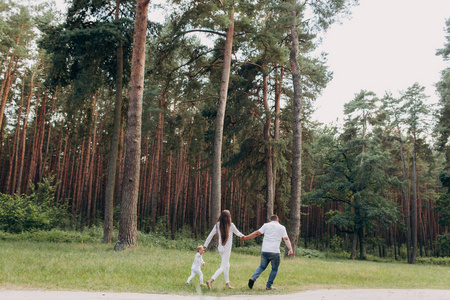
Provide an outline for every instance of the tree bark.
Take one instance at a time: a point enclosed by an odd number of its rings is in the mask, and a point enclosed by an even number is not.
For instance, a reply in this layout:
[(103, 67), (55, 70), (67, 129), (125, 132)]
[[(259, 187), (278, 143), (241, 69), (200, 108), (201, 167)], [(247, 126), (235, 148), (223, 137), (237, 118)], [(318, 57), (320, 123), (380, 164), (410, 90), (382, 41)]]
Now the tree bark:
[[(156, 223), (158, 203), (158, 199), (160, 199), (161, 179), (161, 169), (163, 154), (163, 146), (164, 124), (164, 115), (161, 110), (158, 114), (158, 122), (156, 136), (155, 162), (153, 178), (152, 179), (151, 206), (151, 218), (153, 227)], [(160, 97), (159, 108), (164, 111), (165, 108), (166, 91)], [(169, 222), (169, 219), (166, 220)]]
[(301, 157), (302, 149), (302, 125), (301, 121), (302, 115), (302, 98), (300, 66), (298, 62), (299, 44), (297, 29), (295, 22), (295, 17), (296, 13), (292, 12), (291, 30), (292, 42), (292, 46), (290, 54), (290, 61), (292, 77), (294, 89), (294, 96), (293, 100), (294, 104), (293, 115), (293, 148), (291, 190), (290, 205), (290, 221), (288, 234), (290, 238), (295, 257), (300, 232), (301, 218), (300, 214), (301, 202), (301, 187), (302, 165)]
[(10, 165), (7, 177), (6, 184), (6, 194), (13, 194), (17, 175), (18, 158), (20, 135), (20, 122), (22, 111), (24, 96), (25, 79), (22, 80), (22, 85), (21, 98), (18, 111), (17, 122), (15, 129), (13, 144), (13, 148), (11, 157), (10, 161)]
[(270, 218), (274, 213), (274, 191), (273, 168), (273, 155), (272, 151), (270, 131), (271, 123), (271, 116), (270, 109), (268, 101), (268, 81), (267, 76), (265, 73), (263, 76), (263, 103), (266, 114), (266, 121), (264, 129), (265, 152), (266, 172), (266, 221), (270, 220)]
[(358, 235), (356, 231), (355, 229), (355, 231), (352, 235), (352, 246), (350, 259), (354, 260), (356, 259), (357, 243), (358, 239)]
[(147, 20), (149, 0), (137, 0), (133, 45), (129, 108), (128, 113), (126, 143), (125, 164), (125, 169), (123, 183), (123, 192), (122, 196), (118, 239), (114, 247), (115, 251), (120, 251), (132, 247), (137, 246), (137, 206), (139, 187), (141, 130), (142, 116), (142, 103), (144, 83), (145, 56), (147, 25)]
[[(403, 189), (404, 204), (405, 218), (405, 232), (407, 245), (407, 259), (408, 263), (412, 263), (411, 248), (411, 232), (410, 211), (408, 195), (407, 189), (406, 185)], [(400, 130), (401, 129), (397, 128), (399, 133), (398, 132), (400, 144), (400, 152), (402, 167), (402, 176), (403, 182), (406, 182), (406, 166), (404, 156), (403, 146), (403, 142), (402, 138), (400, 134)]]
[[(281, 103), (282, 85), (284, 73), (284, 69), (282, 66), (279, 78), (276, 78), (275, 91), (275, 110), (274, 133), (274, 137), (273, 139), (275, 142), (279, 140), (280, 136), (280, 119)], [(273, 164), (273, 178), (274, 184), (273, 182), (274, 194), (274, 201), (275, 203), (276, 193), (277, 173), (277, 169), (276, 164)], [(275, 160), (278, 156), (280, 151), (278, 146), (274, 146), (272, 149), (273, 153), (272, 154)]]
[[(11, 71), (12, 67), (15, 57), (15, 53), (12, 53), (11, 56), (5, 76), (0, 89), (1, 102), (0, 103), (0, 128), (2, 128), (3, 117), (10, 88), (11, 84)], [(15, 45), (17, 47), (19, 44), (24, 24), (21, 24), (18, 36), (17, 37)]]
[[(37, 62), (36, 67), (31, 76), (30, 81), (30, 91), (27, 100), (27, 104), (25, 112), (25, 117), (21, 136), (20, 145), (20, 149), (18, 173), (17, 180), (18, 180), (17, 185), (17, 194), (21, 194), (21, 189), (23, 173), (25, 153), (26, 139), (26, 134), (28, 122), (28, 119), (33, 91), (34, 85), (34, 77), (39, 64), (39, 62)], [(13, 187), (12, 192), (16, 189)]]
[[(117, 61), (116, 84), (116, 88), (114, 117), (114, 121), (108, 169), (108, 174), (105, 195), (105, 207), (104, 224), (103, 243), (111, 243), (113, 235), (113, 221), (114, 199), (114, 190), (116, 179), (116, 173), (118, 161), (118, 152), (120, 131), (122, 124), (122, 104), (123, 72), (123, 45), (120, 41), (117, 50)], [(115, 18), (118, 19), (119, 17), (120, 6), (121, 0), (116, 0), (116, 9)]]
[(30, 166), (28, 174), (26, 193), (28, 194), (31, 192), (31, 188), (30, 183), (36, 183), (36, 175), (38, 168), (42, 161), (42, 150), (44, 138), (45, 126), (45, 117), (47, 98), (47, 94), (48, 93), (44, 92), (43, 99), (39, 110), (36, 103), (36, 111), (40, 111), (39, 112), (36, 118), (36, 127), (31, 155)]
[(97, 115), (99, 94), (98, 91), (94, 97), (94, 101), (92, 109), (92, 120), (91, 118), (92, 126), (91, 124), (92, 131), (90, 134), (92, 137), (92, 143), (88, 144), (88, 146), (90, 149), (86, 158), (88, 162), (86, 169), (83, 197), (87, 206), (85, 211), (86, 215), (86, 225), (90, 227), (91, 218), (92, 196), (93, 183), (94, 171), (95, 163), (94, 163), (97, 145)]
[(417, 151), (416, 146), (416, 134), (414, 131), (413, 136), (413, 205), (412, 228), (412, 240), (413, 246), (412, 244), (411, 263), (415, 265), (416, 261), (418, 244), (418, 217), (417, 213), (418, 209), (417, 202), (418, 202), (417, 195), (417, 180), (416, 159), (416, 155)]
[[(46, 113), (50, 116), (49, 117), (47, 134), (47, 138), (45, 150), (45, 155), (42, 161), (39, 172), (39, 181), (42, 181), (44, 174), (44, 168), (47, 166), (47, 172), (51, 174), (51, 160), (52, 162), (51, 156), (49, 156), (50, 143), (51, 137), (52, 128), (51, 119), (51, 115), (54, 111), (57, 94), (58, 87), (56, 87), (52, 98), (52, 103), (51, 107), (50, 112)], [(47, 160), (48, 160), (48, 164), (47, 164)]]
[[(222, 153), (222, 149), (223, 131), (225, 114), (228, 88), (231, 64), (231, 60), (234, 32), (234, 7), (230, 14), (230, 23), (227, 29), (224, 51), (224, 56), (220, 89), (216, 120), (215, 121), (215, 127), (213, 151), (213, 157), (211, 177), (211, 205), (210, 224), (213, 224), (219, 217), (221, 210), (221, 175)], [(213, 247), (217, 245), (217, 239), (214, 239), (210, 246)]]

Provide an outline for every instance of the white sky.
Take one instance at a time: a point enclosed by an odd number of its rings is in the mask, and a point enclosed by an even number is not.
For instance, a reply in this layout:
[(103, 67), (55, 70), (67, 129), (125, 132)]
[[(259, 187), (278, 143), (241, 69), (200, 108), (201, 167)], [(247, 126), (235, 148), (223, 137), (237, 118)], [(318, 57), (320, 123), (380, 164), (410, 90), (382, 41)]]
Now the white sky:
[[(334, 73), (333, 79), (316, 102), (315, 106), (317, 110), (312, 118), (324, 123), (330, 123), (339, 119), (338, 123), (342, 123), (344, 103), (351, 101), (358, 92), (363, 89), (375, 92), (381, 98), (386, 91), (390, 91), (396, 96), (401, 91), (405, 90), (416, 82), (426, 87), (425, 93), (430, 96), (429, 103), (436, 103), (438, 98), (435, 91), (434, 84), (440, 80), (440, 72), (450, 65), (440, 57), (435, 55), (437, 49), (443, 48), (445, 41), (445, 20), (450, 17), (450, 0), (360, 0), (359, 6), (353, 7), (351, 19), (343, 19), (341, 24), (335, 23), (326, 34), (321, 45), (318, 50), (327, 52), (329, 69)], [(62, 9), (64, 0), (56, 0), (58, 8)], [(163, 0), (151, 0), (152, 4), (165, 2)]]
[(353, 8), (351, 19), (344, 19), (341, 24), (334, 24), (325, 36), (324, 40), (319, 49), (328, 53), (328, 65), (334, 74), (333, 79), (316, 102), (317, 112), (313, 115), (316, 120), (326, 123), (334, 122), (338, 117), (342, 123), (343, 116), (343, 104), (353, 100), (356, 93), (363, 89), (375, 92), (381, 98), (387, 90), (398, 96), (398, 91), (404, 91), (416, 82), (425, 87), (425, 93), (430, 96), (429, 102), (436, 103), (438, 98), (435, 91), (434, 84), (440, 80), (440, 72), (450, 65), (444, 62), (441, 56), (435, 56), (436, 50), (443, 47), (445, 43), (445, 20), (450, 17), (450, 0), (360, 0), (360, 5)]

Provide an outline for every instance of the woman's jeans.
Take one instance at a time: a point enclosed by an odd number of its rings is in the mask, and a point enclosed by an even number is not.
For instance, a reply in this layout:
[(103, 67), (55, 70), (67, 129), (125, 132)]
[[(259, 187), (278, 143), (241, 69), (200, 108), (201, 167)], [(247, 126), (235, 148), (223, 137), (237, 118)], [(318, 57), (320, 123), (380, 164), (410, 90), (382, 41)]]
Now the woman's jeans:
[(266, 287), (271, 287), (276, 277), (280, 263), (280, 253), (261, 252), (261, 261), (260, 265), (256, 270), (252, 277), (252, 278), (255, 282), (260, 275), (267, 267), (269, 263), (270, 262), (271, 262), (272, 268)]

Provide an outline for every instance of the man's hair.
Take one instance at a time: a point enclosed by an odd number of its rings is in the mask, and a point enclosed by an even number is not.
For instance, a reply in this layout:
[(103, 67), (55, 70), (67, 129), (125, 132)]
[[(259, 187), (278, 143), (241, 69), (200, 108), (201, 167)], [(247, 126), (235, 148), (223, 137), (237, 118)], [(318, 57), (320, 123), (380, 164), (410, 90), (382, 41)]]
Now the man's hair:
[(275, 214), (271, 216), (270, 219), (272, 221), (278, 221), (278, 219), (279, 219), (277, 215), (275, 215)]

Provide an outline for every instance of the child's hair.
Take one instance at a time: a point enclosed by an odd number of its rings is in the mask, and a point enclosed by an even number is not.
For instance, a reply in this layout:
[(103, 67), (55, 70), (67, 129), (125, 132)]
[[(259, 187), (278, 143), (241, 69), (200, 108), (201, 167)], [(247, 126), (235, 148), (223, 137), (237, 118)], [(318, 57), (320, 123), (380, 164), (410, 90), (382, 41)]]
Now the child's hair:
[(203, 250), (203, 245), (198, 245), (196, 251), (199, 252), (201, 250)]

